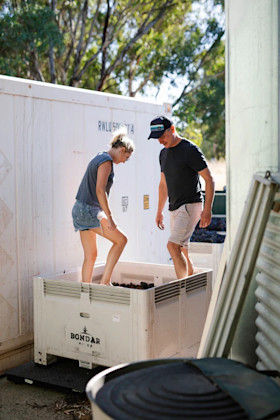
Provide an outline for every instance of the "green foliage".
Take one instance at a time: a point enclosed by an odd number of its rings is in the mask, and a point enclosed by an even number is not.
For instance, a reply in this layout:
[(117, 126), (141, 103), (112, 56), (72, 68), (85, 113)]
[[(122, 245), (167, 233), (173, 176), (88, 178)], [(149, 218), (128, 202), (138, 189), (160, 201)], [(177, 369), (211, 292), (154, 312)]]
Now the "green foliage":
[[(208, 159), (214, 157), (218, 159), (225, 157), (225, 73), (224, 40), (223, 42), (224, 29), (223, 24), (210, 14), (204, 18), (204, 22), (197, 20), (196, 42), (196, 49), (187, 72), (187, 81), (181, 93), (176, 99), (173, 104), (174, 115), (178, 121), (178, 131), (187, 137), (189, 130), (195, 128), (201, 133), (202, 139), (201, 148)], [(204, 32), (200, 30), (203, 26), (205, 28)]]
[(200, 127), (203, 140), (201, 147), (207, 158), (214, 157), (218, 159), (225, 157), (225, 104), (224, 55), (224, 44), (222, 41), (213, 53), (213, 58), (209, 60), (203, 69), (198, 83), (183, 96), (174, 113), (180, 119), (179, 127), (184, 132), (189, 125)]
[(188, 124), (180, 133), (181, 136), (186, 138), (190, 140), (195, 143), (195, 144), (201, 148), (203, 140), (203, 136), (202, 134), (200, 125), (198, 125), (194, 122), (192, 122)]
[[(219, 157), (224, 156), (224, 55), (222, 38), (224, 29), (220, 19), (211, 12), (219, 8), (222, 12), (224, 5), (223, 0), (39, 0), (8, 0), (0, 3), (0, 72), (4, 74), (55, 83), (132, 96), (139, 94), (150, 95), (150, 88), (160, 89), (164, 80), (169, 80), (170, 87), (178, 88), (183, 78), (186, 82), (181, 92), (174, 101), (174, 111), (178, 118), (180, 131), (185, 133), (201, 146), (208, 157), (214, 156)], [(206, 3), (211, 6), (204, 15), (196, 11), (198, 6), (205, 7)]]
[(37, 68), (38, 62), (43, 62), (47, 60), (49, 48), (51, 41), (58, 49), (62, 44), (62, 39), (55, 21), (55, 16), (49, 7), (34, 3), (26, 3), (23, 7), (10, 12), (7, 7), (6, 13), (2, 13), (0, 21), (0, 48), (1, 52), (0, 63), (0, 72), (7, 75), (34, 78), (39, 78), (39, 73)]

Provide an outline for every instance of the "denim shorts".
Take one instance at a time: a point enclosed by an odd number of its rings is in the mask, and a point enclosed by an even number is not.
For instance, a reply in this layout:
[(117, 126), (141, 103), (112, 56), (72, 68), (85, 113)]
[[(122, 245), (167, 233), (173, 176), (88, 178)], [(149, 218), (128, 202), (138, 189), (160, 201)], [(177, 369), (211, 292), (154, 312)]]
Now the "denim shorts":
[(100, 221), (104, 216), (105, 218), (105, 214), (99, 207), (95, 207), (81, 202), (77, 200), (74, 205), (72, 209), (72, 213), (73, 223), (75, 231), (80, 231), (92, 229), (100, 227)]
[(188, 249), (190, 238), (200, 218), (203, 207), (202, 201), (197, 203), (192, 203), (184, 204), (174, 211), (170, 211), (170, 228), (171, 232), (170, 234), (169, 241), (180, 245), (184, 248)]

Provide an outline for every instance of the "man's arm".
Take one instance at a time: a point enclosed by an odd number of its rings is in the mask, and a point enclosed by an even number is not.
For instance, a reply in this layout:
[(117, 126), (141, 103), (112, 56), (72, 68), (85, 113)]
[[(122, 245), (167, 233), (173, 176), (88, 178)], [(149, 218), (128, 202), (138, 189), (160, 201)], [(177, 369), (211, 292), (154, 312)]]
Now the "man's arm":
[(158, 196), (158, 208), (156, 218), (156, 222), (157, 226), (161, 229), (164, 229), (163, 218), (164, 217), (162, 212), (168, 196), (168, 192), (167, 187), (165, 176), (163, 172), (161, 172), (161, 176), (159, 185)]
[(205, 183), (205, 199), (204, 208), (201, 214), (201, 217), (199, 227), (204, 228), (205, 228), (211, 223), (212, 213), (212, 208), (214, 196), (215, 189), (215, 185), (214, 180), (210, 171), (208, 167), (199, 172), (199, 175), (204, 179)]

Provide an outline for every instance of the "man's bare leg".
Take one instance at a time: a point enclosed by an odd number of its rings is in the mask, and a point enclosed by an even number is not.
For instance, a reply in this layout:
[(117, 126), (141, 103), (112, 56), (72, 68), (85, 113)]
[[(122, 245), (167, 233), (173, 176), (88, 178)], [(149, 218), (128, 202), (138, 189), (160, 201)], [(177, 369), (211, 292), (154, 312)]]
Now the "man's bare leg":
[(187, 276), (188, 274), (188, 269), (187, 262), (185, 258), (183, 253), (181, 251), (181, 246), (177, 244), (172, 242), (168, 242), (167, 247), (173, 261), (174, 267), (176, 273), (177, 279), (183, 278)]
[(185, 256), (188, 270), (188, 276), (192, 275), (193, 273), (194, 275), (194, 265), (189, 255), (188, 249), (184, 248), (181, 248), (181, 250), (184, 255)]

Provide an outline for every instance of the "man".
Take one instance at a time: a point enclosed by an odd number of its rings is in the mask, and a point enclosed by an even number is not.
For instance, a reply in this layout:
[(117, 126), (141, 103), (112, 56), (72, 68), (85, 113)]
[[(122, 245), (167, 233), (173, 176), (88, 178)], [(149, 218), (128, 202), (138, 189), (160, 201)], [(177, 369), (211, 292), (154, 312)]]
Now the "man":
[[(167, 199), (169, 197), (170, 225), (171, 231), (167, 246), (169, 252), (172, 258), (177, 278), (182, 278), (194, 274), (194, 267), (188, 253), (188, 247), (191, 236), (200, 218), (200, 227), (205, 228), (211, 223), (212, 213), (212, 207), (214, 195), (214, 181), (208, 167), (204, 156), (199, 148), (193, 143), (179, 136), (172, 121), (163, 115), (152, 120), (150, 126), (151, 132), (149, 138), (158, 139), (159, 143), (164, 146), (160, 153), (161, 176), (159, 185), (158, 208), (156, 218), (156, 224), (160, 229), (164, 229), (163, 218), (164, 217), (162, 212)], [(203, 199), (199, 177), (200, 176), (205, 180), (205, 202), (203, 208)]]

